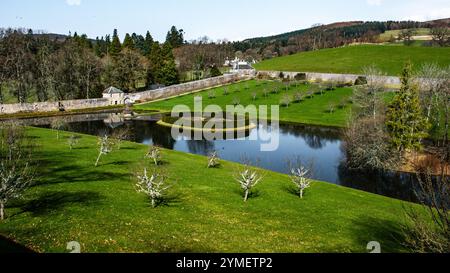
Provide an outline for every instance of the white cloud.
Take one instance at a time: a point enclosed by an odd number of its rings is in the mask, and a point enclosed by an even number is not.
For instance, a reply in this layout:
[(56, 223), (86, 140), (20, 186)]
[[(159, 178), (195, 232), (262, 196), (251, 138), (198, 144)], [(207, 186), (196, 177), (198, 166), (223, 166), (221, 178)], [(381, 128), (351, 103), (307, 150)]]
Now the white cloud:
[(70, 6), (80, 6), (81, 4), (81, 0), (66, 0), (66, 3)]
[(384, 0), (367, 0), (367, 4), (371, 6), (381, 6), (383, 1)]

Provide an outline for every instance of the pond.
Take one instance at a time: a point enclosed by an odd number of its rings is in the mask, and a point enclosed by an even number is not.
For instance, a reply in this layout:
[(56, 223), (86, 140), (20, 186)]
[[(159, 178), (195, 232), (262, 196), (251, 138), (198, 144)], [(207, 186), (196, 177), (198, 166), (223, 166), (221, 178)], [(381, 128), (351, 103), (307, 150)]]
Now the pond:
[[(106, 130), (110, 132), (125, 127), (131, 131), (131, 141), (151, 145), (156, 145), (172, 150), (201, 155), (207, 155), (217, 150), (221, 158), (230, 161), (241, 162), (244, 157), (262, 168), (282, 173), (289, 173), (289, 162), (299, 158), (305, 161), (312, 162), (313, 170), (312, 175), (314, 179), (403, 200), (416, 202), (414, 191), (415, 180), (410, 174), (402, 173), (369, 174), (348, 171), (344, 165), (345, 155), (342, 149), (342, 138), (340, 129), (322, 127), (298, 125), (280, 124), (279, 128), (274, 128), (270, 125), (265, 126), (260, 125), (248, 132), (245, 137), (238, 139), (211, 141), (203, 140), (190, 140), (180, 136), (173, 139), (170, 128), (159, 126), (156, 122), (162, 118), (158, 115), (141, 117), (126, 121), (118, 113), (98, 113), (69, 116), (64, 118), (69, 122), (66, 130), (93, 135), (98, 135)], [(279, 148), (272, 152), (260, 152), (260, 140), (250, 140), (254, 136), (262, 132), (268, 132), (273, 130), (279, 135)], [(40, 118), (23, 120), (27, 125), (42, 127), (49, 127), (53, 118)]]

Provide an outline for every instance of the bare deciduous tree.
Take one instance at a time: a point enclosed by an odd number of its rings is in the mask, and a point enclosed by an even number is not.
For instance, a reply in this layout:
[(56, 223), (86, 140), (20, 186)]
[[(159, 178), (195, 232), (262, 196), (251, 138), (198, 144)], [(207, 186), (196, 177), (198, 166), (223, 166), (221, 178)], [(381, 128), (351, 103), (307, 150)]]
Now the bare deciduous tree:
[(393, 148), (392, 150), (389, 144), (389, 138), (384, 129), (384, 121), (381, 117), (375, 120), (371, 117), (367, 117), (365, 118), (359, 118), (353, 121), (353, 122), (345, 132), (344, 137), (345, 141), (343, 145), (346, 155), (346, 163), (348, 168), (360, 170), (382, 170), (394, 167), (400, 163), (400, 156)]
[(149, 175), (146, 168), (144, 168), (144, 173), (136, 175), (137, 179), (136, 188), (137, 192), (144, 193), (150, 198), (152, 207), (154, 208), (157, 207), (158, 203), (161, 202), (166, 192), (171, 186), (167, 182), (168, 179), (167, 176), (154, 170), (153, 170), (151, 174)]
[(208, 157), (208, 168), (214, 168), (220, 165), (220, 159), (217, 151), (213, 151)]
[(156, 166), (157, 165), (161, 162), (162, 157), (161, 150), (159, 147), (155, 146), (150, 146), (147, 155), (146, 153), (146, 158), (148, 158), (152, 160)]
[(24, 191), (29, 187), (33, 180), (34, 176), (34, 172), (32, 166), (32, 157), (33, 143), (30, 142), (25, 133), (24, 128), (17, 125), (13, 123), (3, 125), (0, 129), (1, 136), (0, 145), (0, 219), (5, 220), (5, 205), (12, 199), (21, 197)]
[(262, 181), (263, 177), (257, 170), (253, 169), (248, 165), (247, 164), (240, 170), (238, 170), (235, 176), (235, 180), (239, 183), (244, 193), (244, 202), (248, 201), (249, 195), (252, 190), (258, 183)]
[(112, 144), (109, 135), (106, 133), (103, 134), (103, 135), (99, 137), (98, 142), (99, 152), (95, 165), (97, 167), (101, 157), (104, 155), (106, 155), (112, 152)]
[(71, 151), (74, 147), (74, 146), (78, 144), (79, 142), (80, 137), (76, 135), (72, 134), (68, 139), (68, 144)]
[(367, 115), (371, 115), (373, 119), (376, 119), (379, 112), (383, 106), (383, 101), (382, 94), (385, 90), (385, 79), (383, 78), (385, 74), (375, 66), (368, 66), (363, 69), (363, 72), (367, 80), (367, 84), (366, 85), (355, 88), (353, 98), (354, 103), (360, 108), (360, 115), (366, 116)]
[(416, 192), (416, 194), (422, 204), (425, 212), (420, 211), (416, 208), (406, 209), (406, 215), (410, 225), (405, 225), (404, 229), (406, 245), (415, 252), (426, 253), (426, 252), (437, 253), (450, 253), (450, 213), (449, 209), (450, 199), (450, 182), (449, 177), (445, 172), (445, 164), (442, 164), (442, 170), (440, 175), (435, 176), (430, 169), (422, 170), (417, 170), (417, 175), (419, 182), (419, 188)]
[(299, 166), (299, 167), (291, 169), (291, 180), (296, 186), (299, 192), (299, 196), (302, 200), (304, 193), (305, 190), (310, 187), (312, 181), (310, 180), (309, 176), (310, 170), (303, 166)]
[(67, 124), (63, 118), (55, 118), (51, 123), (51, 128), (56, 131), (56, 134), (58, 141), (60, 137), (60, 131), (65, 129), (67, 126)]
[(437, 111), (435, 118), (437, 118), (436, 122), (440, 122), (440, 108), (439, 108), (441, 100), (445, 98), (440, 96), (442, 95), (440, 91), (444, 88), (446, 83), (445, 70), (441, 69), (437, 64), (431, 63), (423, 64), (416, 76), (416, 80), (419, 81), (420, 89), (420, 95), (421, 103), (425, 109), (425, 113), (427, 120), (431, 122), (433, 117), (433, 111)]

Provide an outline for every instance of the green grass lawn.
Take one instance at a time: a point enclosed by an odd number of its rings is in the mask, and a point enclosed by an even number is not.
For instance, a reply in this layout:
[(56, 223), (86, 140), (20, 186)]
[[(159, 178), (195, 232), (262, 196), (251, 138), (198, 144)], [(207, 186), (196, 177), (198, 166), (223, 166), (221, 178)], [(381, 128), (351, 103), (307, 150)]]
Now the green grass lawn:
[(399, 75), (405, 63), (410, 60), (416, 67), (424, 63), (436, 63), (442, 66), (446, 66), (450, 65), (450, 47), (443, 48), (425, 47), (418, 47), (371, 45), (361, 45), (359, 46), (350, 46), (341, 48), (327, 49), (316, 51), (299, 53), (294, 55), (286, 56), (263, 61), (253, 66), (258, 70), (265, 70), (305, 72), (344, 73), (357, 74), (361, 74), (364, 67), (373, 64), (377, 66), (382, 70), (389, 75)]
[[(0, 224), (0, 235), (40, 252), (66, 252), (66, 244), (71, 241), (81, 242), (83, 252), (365, 252), (368, 241), (380, 241), (383, 252), (402, 252), (400, 228), (404, 220), (402, 207), (409, 204), (401, 201), (321, 182), (314, 183), (302, 201), (295, 193), (287, 175), (268, 172), (250, 200), (244, 204), (238, 183), (231, 176), (238, 165), (226, 161), (217, 169), (206, 169), (206, 158), (174, 151), (163, 150), (164, 167), (176, 185), (172, 188), (166, 205), (152, 209), (146, 197), (135, 191), (132, 172), (144, 163), (145, 145), (125, 143), (122, 149), (104, 157), (97, 168), (93, 168), (97, 153), (97, 138), (83, 135), (75, 150), (70, 151), (67, 144), (68, 132), (61, 140), (56, 140), (56, 133), (47, 129), (29, 128), (28, 133), (38, 142), (39, 175), (35, 185), (26, 192), (24, 199), (10, 203), (6, 210), (8, 218)], [(0, 239), (0, 247), (18, 248), (11, 242)]]
[[(281, 98), (287, 94), (293, 98), (294, 93), (300, 92), (305, 95), (312, 87), (309, 85), (292, 86), (287, 92), (279, 82), (250, 80), (232, 85), (213, 89), (165, 100), (152, 102), (134, 106), (135, 110), (146, 111), (153, 110), (166, 111), (170, 112), (175, 105), (186, 105), (193, 109), (194, 99), (195, 96), (202, 96), (203, 100), (203, 106), (210, 105), (219, 105), (225, 110), (225, 105), (233, 105), (234, 98), (239, 98), (241, 105), (245, 106), (250, 105), (279, 105)], [(322, 95), (316, 94), (313, 98), (307, 99), (299, 103), (293, 103), (288, 107), (280, 107), (280, 120), (290, 122), (330, 126), (337, 126), (342, 127), (346, 126), (349, 113), (353, 105), (349, 102), (352, 92), (352, 88), (340, 88), (332, 91), (328, 91)], [(328, 112), (330, 104), (336, 105), (345, 102), (345, 107), (341, 108), (337, 107), (333, 113)], [(277, 94), (272, 93), (265, 97), (263, 93), (264, 88), (270, 91), (278, 87), (281, 91)], [(216, 95), (216, 98), (208, 98), (211, 91)], [(257, 92), (257, 99), (253, 100), (252, 93)], [(229, 95), (224, 95), (224, 89), (229, 89)]]

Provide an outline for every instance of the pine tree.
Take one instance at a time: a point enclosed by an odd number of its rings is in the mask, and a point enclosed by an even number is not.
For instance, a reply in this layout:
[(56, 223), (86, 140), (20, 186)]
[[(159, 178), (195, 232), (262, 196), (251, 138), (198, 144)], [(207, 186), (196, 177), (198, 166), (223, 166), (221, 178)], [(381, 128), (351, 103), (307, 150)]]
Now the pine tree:
[(147, 31), (145, 39), (144, 51), (144, 55), (148, 57), (150, 56), (152, 47), (153, 47), (154, 41), (154, 40), (149, 31)]
[(396, 95), (391, 103), (388, 107), (386, 125), (391, 138), (392, 144), (394, 148), (401, 152), (411, 149), (421, 149), (421, 140), (428, 135), (427, 132), (429, 128), (429, 125), (426, 120), (421, 109), (418, 92), (418, 86), (413, 82), (412, 73), (412, 67), (411, 63), (407, 63), (404, 68), (402, 73), (401, 80), (402, 85), (400, 90)]
[(162, 76), (161, 81), (166, 85), (171, 85), (179, 83), (179, 78), (178, 71), (176, 67), (175, 57), (174, 56), (172, 47), (170, 43), (165, 43), (163, 46), (162, 51), (163, 63), (162, 72)]
[(177, 29), (175, 26), (172, 26), (170, 31), (167, 33), (166, 38), (166, 43), (170, 43), (173, 49), (174, 48), (180, 47), (184, 42), (184, 32), (182, 29), (178, 30)]
[(148, 83), (162, 83), (162, 79), (163, 77), (162, 73), (163, 61), (163, 56), (162, 56), (160, 44), (158, 42), (154, 42), (151, 48), (150, 54), (149, 54), (148, 58), (150, 62), (150, 67), (148, 77)]
[(126, 33), (122, 47), (123, 48), (134, 49), (135, 47), (134, 41), (133, 40), (131, 36), (129, 35), (131, 34)]
[(117, 29), (114, 29), (112, 40), (109, 50), (109, 54), (114, 57), (118, 55), (121, 51), (122, 47), (121, 46), (120, 38), (119, 40)]

